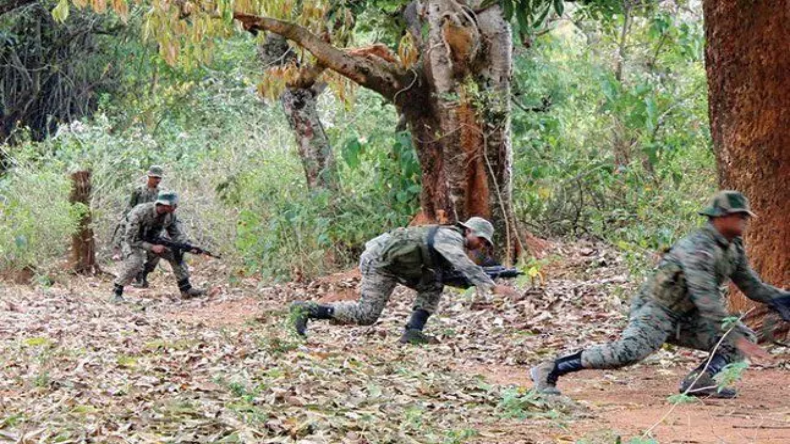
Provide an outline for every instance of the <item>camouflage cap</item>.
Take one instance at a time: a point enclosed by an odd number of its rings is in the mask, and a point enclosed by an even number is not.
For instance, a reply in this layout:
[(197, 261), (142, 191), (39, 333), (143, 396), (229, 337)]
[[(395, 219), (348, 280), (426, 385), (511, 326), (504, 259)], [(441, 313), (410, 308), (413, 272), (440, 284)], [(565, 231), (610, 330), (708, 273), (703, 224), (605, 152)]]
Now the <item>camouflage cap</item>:
[(485, 239), (489, 244), (494, 245), (492, 240), (494, 232), (494, 226), (487, 220), (480, 217), (471, 217), (465, 222), (461, 223), (461, 225), (470, 230), (473, 235)]
[(737, 191), (728, 190), (724, 190), (717, 193), (710, 201), (707, 207), (700, 211), (700, 214), (710, 217), (719, 217), (737, 213), (744, 213), (753, 217), (757, 216), (750, 210), (749, 200), (743, 194)]
[(177, 206), (179, 200), (178, 196), (175, 192), (169, 191), (160, 191), (157, 197), (156, 204), (163, 205), (173, 206)]
[(148, 176), (161, 178), (163, 175), (163, 168), (160, 166), (156, 165), (152, 165), (149, 169), (147, 173)]

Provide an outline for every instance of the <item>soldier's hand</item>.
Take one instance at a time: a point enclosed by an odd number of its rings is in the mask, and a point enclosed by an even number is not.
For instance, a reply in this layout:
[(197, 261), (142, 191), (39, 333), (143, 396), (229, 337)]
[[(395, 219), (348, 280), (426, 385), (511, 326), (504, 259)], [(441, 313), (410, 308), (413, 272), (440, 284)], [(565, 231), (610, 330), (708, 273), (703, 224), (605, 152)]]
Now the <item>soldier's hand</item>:
[(519, 297), (519, 292), (513, 288), (505, 285), (497, 285), (492, 289), (493, 293), (500, 295), (511, 297)]
[(767, 361), (769, 362), (773, 361), (773, 356), (766, 351), (758, 345), (744, 338), (739, 338), (735, 344), (739, 350), (751, 360)]
[(151, 247), (151, 251), (156, 254), (162, 254), (166, 251), (166, 247), (162, 245), (154, 245)]

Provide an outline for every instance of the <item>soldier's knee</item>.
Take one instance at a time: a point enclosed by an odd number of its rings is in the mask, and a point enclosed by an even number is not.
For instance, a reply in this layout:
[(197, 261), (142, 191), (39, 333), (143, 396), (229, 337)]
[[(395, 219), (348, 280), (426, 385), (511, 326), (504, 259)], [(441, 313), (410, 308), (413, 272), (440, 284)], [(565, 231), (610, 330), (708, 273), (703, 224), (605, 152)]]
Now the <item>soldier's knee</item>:
[(618, 354), (619, 361), (623, 366), (632, 365), (637, 363), (643, 360), (649, 356), (654, 350), (650, 347), (646, 346), (642, 344), (638, 344), (637, 346), (629, 347), (624, 347), (621, 353)]

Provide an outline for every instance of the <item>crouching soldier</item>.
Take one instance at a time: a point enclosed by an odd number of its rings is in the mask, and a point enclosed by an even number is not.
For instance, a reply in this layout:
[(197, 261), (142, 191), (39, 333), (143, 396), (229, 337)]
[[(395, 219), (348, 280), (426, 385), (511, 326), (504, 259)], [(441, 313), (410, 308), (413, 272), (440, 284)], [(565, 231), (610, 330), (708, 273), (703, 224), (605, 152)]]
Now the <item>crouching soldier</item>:
[(790, 302), (789, 293), (763, 283), (748, 264), (741, 236), (752, 216), (747, 199), (741, 193), (733, 191), (720, 191), (700, 214), (708, 216), (708, 224), (676, 243), (664, 257), (652, 277), (645, 283), (632, 301), (628, 325), (618, 341), (597, 346), (533, 367), (530, 372), (537, 391), (546, 394), (560, 394), (555, 385), (560, 376), (585, 369), (607, 369), (624, 367), (639, 362), (666, 343), (713, 353), (680, 384), (680, 392), (692, 395), (728, 398), (734, 397), (738, 394), (731, 388), (718, 389), (713, 377), (729, 364), (740, 361), (746, 356), (767, 357), (767, 353), (753, 343), (754, 335), (747, 327), (739, 322), (731, 329), (723, 322), (729, 317), (720, 288), (729, 278), (750, 299), (770, 305), (785, 316), (789, 311), (783, 308)]
[(495, 293), (512, 295), (517, 293), (509, 287), (495, 284), (489, 276), (468, 257), (468, 252), (491, 244), (494, 230), (490, 222), (482, 218), (472, 217), (467, 222), (454, 225), (440, 225), (399, 228), (368, 241), (361, 257), (359, 266), (362, 276), (360, 300), (353, 302), (349, 301), (326, 305), (309, 302), (296, 302), (290, 306), (297, 334), (305, 335), (308, 321), (312, 319), (330, 319), (340, 323), (371, 325), (379, 318), (395, 287), (399, 283), (418, 292), (410, 319), (399, 342), (423, 344), (436, 341), (422, 332), (430, 315), (436, 311), (443, 289), (442, 274), (454, 269), (460, 272), (479, 290), (491, 290)]
[(114, 283), (114, 291), (110, 302), (119, 303), (124, 301), (122, 294), (124, 287), (130, 283), (139, 272), (143, 272), (143, 280), (147, 279), (147, 274), (154, 270), (162, 257), (169, 262), (177, 280), (178, 287), (183, 298), (190, 298), (205, 294), (203, 290), (192, 288), (189, 281), (188, 269), (185, 263), (176, 259), (175, 254), (164, 246), (153, 242), (165, 231), (174, 242), (188, 242), (179, 221), (175, 213), (178, 202), (178, 197), (174, 192), (161, 191), (155, 202), (146, 203), (138, 205), (127, 215), (122, 242), (123, 263), (119, 274)]

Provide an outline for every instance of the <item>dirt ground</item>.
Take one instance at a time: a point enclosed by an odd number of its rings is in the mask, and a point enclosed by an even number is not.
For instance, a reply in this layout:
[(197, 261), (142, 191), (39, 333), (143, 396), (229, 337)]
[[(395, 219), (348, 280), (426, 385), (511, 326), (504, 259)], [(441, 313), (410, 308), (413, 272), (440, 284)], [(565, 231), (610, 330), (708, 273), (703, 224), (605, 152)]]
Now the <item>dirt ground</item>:
[[(525, 442), (576, 442), (587, 439), (591, 442), (610, 442), (615, 436), (634, 437), (652, 428), (651, 435), (661, 443), (790, 443), (790, 375), (784, 370), (749, 370), (738, 385), (739, 397), (733, 400), (704, 399), (690, 404), (679, 404), (673, 409), (667, 398), (676, 393), (678, 382), (686, 374), (680, 368), (664, 369), (654, 366), (637, 366), (628, 370), (612, 371), (588, 371), (562, 378), (558, 386), (563, 393), (587, 409), (586, 414), (569, 422), (566, 430), (549, 430), (527, 426), (512, 429), (513, 437), (523, 433)], [(527, 388), (533, 385), (524, 368), (500, 367), (482, 367), (475, 369), (493, 383), (514, 384)]]
[[(429, 320), (427, 332), (440, 338), (440, 344), (426, 347), (401, 346), (396, 343), (411, 310), (414, 293), (400, 287), (377, 323), (371, 326), (343, 326), (312, 322), (307, 340), (295, 338), (288, 328), (288, 305), (295, 300), (355, 300), (359, 275), (353, 271), (307, 282), (266, 285), (252, 278), (231, 280), (211, 263), (196, 263), (194, 284), (211, 289), (207, 297), (180, 301), (168, 269), (156, 271), (147, 290), (128, 289), (126, 305), (109, 305), (111, 277), (60, 277), (47, 287), (0, 282), (0, 443), (101, 442), (136, 443), (402, 443), (640, 443), (790, 443), (790, 349), (773, 347), (777, 362), (765, 368), (752, 366), (737, 384), (741, 396), (733, 400), (706, 400), (673, 406), (669, 400), (686, 372), (697, 365), (703, 354), (672, 348), (658, 351), (642, 364), (622, 371), (586, 371), (562, 378), (559, 387), (567, 397), (547, 399), (531, 395), (528, 368), (546, 358), (614, 338), (626, 322), (627, 298), (635, 289), (617, 255), (591, 244), (554, 252), (564, 260), (544, 266), (541, 280), (510, 282), (520, 288), (519, 296), (479, 298), (471, 292), (446, 291), (440, 311)], [(515, 396), (515, 410), (505, 402)], [(654, 441), (639, 439), (647, 433)]]
[[(576, 402), (581, 412), (560, 427), (546, 426), (545, 421), (506, 421), (488, 437), (478, 442), (509, 442), (514, 443), (615, 442), (618, 437), (637, 437), (650, 430), (650, 436), (661, 443), (705, 444), (710, 443), (749, 443), (790, 444), (790, 374), (785, 370), (755, 368), (748, 370), (738, 385), (739, 398), (731, 400), (701, 399), (694, 403), (672, 406), (667, 397), (677, 393), (678, 382), (686, 375), (684, 368), (665, 368), (655, 365), (638, 365), (629, 369), (613, 371), (587, 371), (562, 378), (559, 385), (564, 395)], [(262, 305), (252, 297), (204, 307), (194, 311), (170, 315), (175, 319), (216, 327), (234, 327), (253, 320), (253, 312)], [(532, 386), (527, 366), (490, 366), (474, 366), (471, 370), (492, 384), (513, 385), (528, 391)], [(353, 292), (344, 288), (341, 293), (324, 296), (325, 301), (353, 299)], [(777, 360), (789, 360), (790, 355), (779, 354)], [(457, 370), (469, 372), (467, 367)]]

